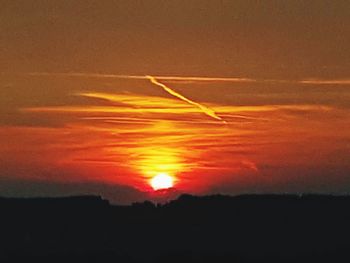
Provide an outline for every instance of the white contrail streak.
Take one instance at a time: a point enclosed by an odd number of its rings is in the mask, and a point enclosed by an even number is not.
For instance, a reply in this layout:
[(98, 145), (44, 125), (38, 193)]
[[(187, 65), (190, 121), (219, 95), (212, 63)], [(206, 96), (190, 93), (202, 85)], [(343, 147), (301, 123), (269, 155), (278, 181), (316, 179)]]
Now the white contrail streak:
[[(292, 84), (315, 85), (343, 85), (347, 86), (350, 85), (350, 79), (301, 79), (297, 80), (283, 79), (255, 79), (251, 78), (231, 77), (214, 77), (192, 76), (154, 76), (155, 79), (161, 80), (179, 82), (216, 82), (239, 83), (269, 83)], [(72, 72), (29, 72), (25, 73), (14, 73), (18, 75), (29, 76), (45, 76), (70, 77), (93, 78), (100, 78), (123, 79), (133, 79), (138, 80), (147, 79), (147, 77), (142, 75), (129, 75), (107, 74), (94, 73)], [(1, 75), (11, 74), (4, 72), (0, 72)]]
[(305, 84), (325, 85), (350, 85), (350, 79), (332, 79), (328, 80), (320, 79), (307, 79), (309, 80), (304, 80), (300, 81), (300, 83)]
[[(153, 77), (159, 80), (182, 82), (220, 82), (243, 83), (268, 83), (293, 84), (316, 85), (350, 85), (350, 79), (301, 79), (297, 80), (277, 79), (259, 79), (236, 77), (223, 77), (189, 76), (155, 76)], [(94, 73), (72, 72), (27, 72), (25, 73), (17, 73), (17, 75), (34, 76), (47, 76), (70, 77), (95, 78), (129, 79), (148, 79), (147, 76), (141, 75), (128, 75), (108, 74)], [(0, 74), (11, 74), (4, 72), (0, 72)]]
[(191, 100), (182, 95), (168, 87), (162, 83), (161, 83), (154, 77), (150, 76), (146, 76), (146, 78), (150, 80), (151, 82), (152, 83), (163, 88), (164, 90), (175, 97), (179, 98), (179, 99), (184, 101), (190, 104), (199, 108), (202, 112), (211, 117), (217, 120), (219, 120), (225, 123), (226, 123), (221, 117), (217, 116), (217, 114), (211, 109), (201, 104)]
[[(153, 76), (158, 80), (171, 81), (186, 82), (216, 82), (239, 83), (270, 83), (293, 84), (316, 85), (350, 85), (350, 79), (308, 79), (294, 80), (272, 79), (258, 79), (239, 77), (218, 77), (196, 76)], [(18, 73), (18, 75), (35, 76), (52, 76), (73, 77), (100, 78), (130, 79), (141, 80), (148, 79), (147, 76), (141, 75), (127, 75), (109, 74), (91, 73), (69, 72), (63, 72), (59, 73), (51, 72), (31, 72), (29, 73)], [(0, 72), (0, 74), (8, 74), (4, 72)]]
[[(89, 73), (81, 73), (77, 72), (65, 73), (60, 73), (38, 72), (32, 72), (30, 73), (26, 73), (26, 75), (35, 76), (56, 76), (79, 77), (102, 78), (132, 79), (148, 79), (148, 76), (138, 75), (125, 75), (111, 74)], [(159, 80), (180, 81), (193, 81), (216, 82), (256, 82), (256, 80), (247, 78), (231, 77), (219, 77), (185, 76), (155, 76), (155, 78)]]

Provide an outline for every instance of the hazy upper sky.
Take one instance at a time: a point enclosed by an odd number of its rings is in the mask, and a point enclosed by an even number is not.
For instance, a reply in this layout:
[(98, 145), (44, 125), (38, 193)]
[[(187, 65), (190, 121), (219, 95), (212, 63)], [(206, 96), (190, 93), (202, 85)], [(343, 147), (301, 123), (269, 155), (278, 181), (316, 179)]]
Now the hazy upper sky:
[[(0, 0), (0, 195), (13, 196), (58, 195), (89, 193), (100, 194), (122, 204), (152, 196), (149, 180), (156, 174), (165, 172), (174, 177), (176, 191), (203, 194), (213, 193), (290, 192), (311, 192), (344, 193), (350, 189), (350, 1), (345, 1), (154, 1), (82, 1)], [(155, 76), (153, 84), (146, 75)]]

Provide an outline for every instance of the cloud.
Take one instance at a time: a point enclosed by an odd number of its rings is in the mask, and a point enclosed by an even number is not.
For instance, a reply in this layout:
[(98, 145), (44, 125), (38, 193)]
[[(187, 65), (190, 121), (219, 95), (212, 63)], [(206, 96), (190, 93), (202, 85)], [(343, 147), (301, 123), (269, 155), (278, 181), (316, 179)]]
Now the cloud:
[[(167, 94), (162, 95), (163, 89), (151, 96), (138, 93), (114, 92), (123, 86), (103, 91), (95, 87), (90, 87), (83, 92), (77, 92), (83, 89), (71, 89), (72, 100), (70, 96), (65, 103), (59, 104), (52, 101), (21, 105), (21, 115), (33, 118), (64, 122), (62, 126), (49, 128), (37, 127), (9, 127), (0, 129), (1, 136), (0, 153), (4, 164), (3, 171), (11, 171), (18, 179), (60, 181), (87, 183), (94, 181), (115, 187), (117, 193), (121, 192), (119, 185), (135, 186), (143, 192), (148, 186), (149, 179), (155, 172), (167, 170), (178, 178), (179, 190), (197, 189), (195, 185), (207, 186), (219, 183), (223, 185), (232, 180), (233, 184), (240, 180), (249, 185), (245, 175), (260, 177), (265, 170), (260, 167), (277, 164), (281, 167), (296, 167), (334, 149), (343, 149), (344, 138), (348, 138), (347, 125), (344, 121), (345, 111), (339, 112), (338, 108), (320, 104), (309, 104), (302, 100), (291, 100), (281, 106), (278, 99), (263, 102), (259, 105), (246, 103), (241, 107), (224, 100), (214, 103), (206, 101), (207, 96), (193, 95), (196, 103), (204, 104), (229, 123), (226, 126), (204, 114), (201, 108)], [(107, 192), (98, 188), (87, 188), (92, 193)], [(147, 92), (158, 91), (152, 86), (145, 82)], [(320, 158), (315, 163), (323, 167), (325, 158)], [(53, 174), (49, 171), (61, 171), (59, 168), (69, 170)], [(338, 138), (341, 143), (337, 144), (334, 138)]]
[[(103, 99), (112, 103), (109, 105), (94, 105), (76, 106), (72, 105), (62, 106), (30, 107), (20, 109), (24, 112), (41, 112), (62, 113), (66, 112), (77, 113), (90, 113), (131, 114), (131, 113), (138, 114), (144, 114), (148, 113), (153, 114), (145, 119), (153, 118), (157, 119), (157, 115), (153, 115), (155, 113), (164, 114), (190, 114), (192, 118), (194, 114), (202, 113), (203, 109), (197, 105), (198, 103), (192, 101), (190, 102), (156, 96), (151, 96), (136, 94), (131, 94), (109, 93), (91, 92), (89, 93), (80, 93), (77, 95), (97, 99)], [(212, 103), (208, 105), (213, 109), (211, 110), (228, 117), (246, 119), (257, 119), (253, 116), (247, 116), (243, 114), (237, 114), (235, 113), (262, 112), (285, 110), (322, 110), (324, 111), (333, 109), (331, 106), (323, 105), (301, 104), (279, 105), (277, 104), (249, 106), (237, 106), (217, 104)], [(191, 107), (192, 102), (196, 104), (197, 107)], [(97, 116), (89, 116), (93, 118)], [(130, 115), (124, 117), (130, 117)]]

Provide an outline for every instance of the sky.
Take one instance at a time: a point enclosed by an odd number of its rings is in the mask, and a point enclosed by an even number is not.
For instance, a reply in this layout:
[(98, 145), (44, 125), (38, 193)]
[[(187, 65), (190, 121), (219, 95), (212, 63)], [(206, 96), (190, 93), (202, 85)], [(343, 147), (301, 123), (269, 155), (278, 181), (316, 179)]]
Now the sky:
[(213, 1), (205, 0), (195, 1), (153, 0), (143, 1), (35, 0), (1, 0), (0, 17), (0, 196), (57, 196), (79, 194), (98, 194), (116, 203), (124, 204), (157, 197), (150, 184), (151, 178), (161, 173), (170, 175), (175, 181), (170, 194), (189, 193), (195, 194), (294, 193), (321, 193), (344, 194), (350, 190), (350, 1)]

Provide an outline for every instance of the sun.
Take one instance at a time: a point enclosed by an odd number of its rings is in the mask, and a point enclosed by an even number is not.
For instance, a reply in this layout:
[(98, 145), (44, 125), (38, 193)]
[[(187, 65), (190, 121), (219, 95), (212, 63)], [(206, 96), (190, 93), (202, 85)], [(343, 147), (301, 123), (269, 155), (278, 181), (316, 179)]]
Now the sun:
[(159, 173), (153, 177), (150, 181), (150, 183), (152, 187), (154, 190), (158, 190), (167, 189), (173, 187), (174, 180), (173, 179), (168, 173), (166, 173), (162, 172), (164, 173)]

